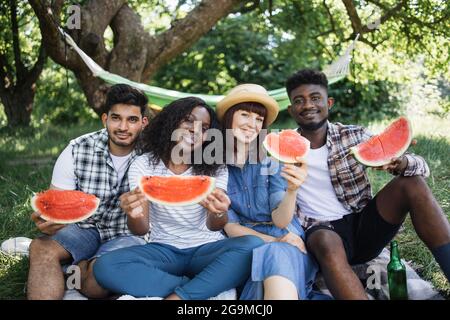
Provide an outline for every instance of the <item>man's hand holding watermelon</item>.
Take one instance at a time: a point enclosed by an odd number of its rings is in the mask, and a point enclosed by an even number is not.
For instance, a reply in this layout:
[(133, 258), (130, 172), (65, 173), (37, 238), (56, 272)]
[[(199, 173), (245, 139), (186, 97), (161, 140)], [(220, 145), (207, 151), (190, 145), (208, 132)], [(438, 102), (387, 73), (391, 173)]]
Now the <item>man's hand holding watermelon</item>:
[(31, 218), (34, 223), (39, 230), (41, 232), (48, 235), (52, 235), (57, 234), (55, 233), (66, 226), (66, 225), (44, 220), (44, 219), (40, 218), (40, 213), (36, 211), (35, 211), (31, 214)]
[[(378, 170), (382, 170), (387, 171), (392, 174), (395, 175), (400, 175), (404, 172), (408, 165), (408, 161), (406, 156), (402, 155), (402, 156), (392, 158), (390, 163), (383, 165), (384, 166), (373, 167), (373, 169)], [(417, 142), (417, 140), (413, 139), (412, 138), (411, 145), (415, 145)]]

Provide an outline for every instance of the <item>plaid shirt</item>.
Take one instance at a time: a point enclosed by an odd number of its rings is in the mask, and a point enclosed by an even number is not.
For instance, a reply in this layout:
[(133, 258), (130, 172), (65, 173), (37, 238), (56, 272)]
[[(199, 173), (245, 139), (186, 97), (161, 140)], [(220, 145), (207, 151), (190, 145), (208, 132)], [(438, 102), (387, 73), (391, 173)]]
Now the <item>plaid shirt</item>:
[[(73, 148), (72, 152), (76, 181), (76, 189), (97, 196), (100, 200), (99, 208), (93, 216), (77, 224), (82, 228), (89, 228), (96, 227), (103, 242), (110, 240), (122, 235), (132, 235), (127, 226), (127, 216), (122, 210), (119, 205), (119, 196), (123, 193), (129, 191), (128, 175), (126, 173), (121, 181), (118, 181), (118, 175), (115, 169), (109, 152), (108, 141), (108, 134), (105, 128), (96, 132), (84, 135), (71, 141)], [(136, 154), (133, 150), (127, 164), (127, 169), (136, 156)]]
[[(327, 139), (326, 143), (328, 150), (328, 166), (332, 185), (335, 191), (337, 198), (347, 210), (354, 212), (360, 212), (368, 203), (372, 198), (372, 192), (365, 166), (360, 163), (349, 153), (349, 149), (370, 138), (373, 135), (364, 127), (352, 125), (344, 125), (340, 123), (328, 123)], [(428, 166), (422, 157), (409, 153), (405, 153), (408, 163), (406, 168), (402, 175), (405, 176), (421, 176), (428, 177), (430, 172)], [(314, 219), (306, 217), (302, 214), (297, 205), (297, 213), (303, 226), (307, 228), (318, 223), (323, 223)]]

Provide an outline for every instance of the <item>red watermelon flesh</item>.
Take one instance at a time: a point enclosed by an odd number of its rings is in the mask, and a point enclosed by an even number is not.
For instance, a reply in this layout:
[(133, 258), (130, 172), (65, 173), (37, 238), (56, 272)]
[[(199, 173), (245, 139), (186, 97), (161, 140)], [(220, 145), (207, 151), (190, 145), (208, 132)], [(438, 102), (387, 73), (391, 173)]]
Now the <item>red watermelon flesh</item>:
[(195, 204), (205, 199), (215, 188), (215, 178), (207, 176), (142, 176), (139, 183), (140, 189), (146, 196), (149, 201), (163, 205), (174, 206), (181, 206)]
[(410, 121), (405, 117), (400, 117), (385, 129), (381, 134), (371, 137), (368, 141), (361, 143), (355, 147), (351, 148), (351, 151), (357, 160), (367, 166), (381, 166), (390, 163), (392, 158), (399, 157), (406, 151), (410, 144), (412, 139), (412, 131)]
[(31, 201), (32, 209), (40, 213), (40, 217), (48, 221), (63, 224), (75, 223), (86, 219), (95, 213), (101, 201), (96, 196), (75, 190), (53, 190), (53, 189), (38, 193), (32, 197)]
[(284, 130), (279, 133), (272, 132), (266, 136), (263, 142), (263, 145), (268, 152), (274, 157), (283, 162), (288, 163), (296, 163), (298, 162), (297, 158), (299, 157), (304, 159), (307, 155), (309, 151), (310, 147), (310, 141), (302, 136), (295, 130), (288, 129), (290, 130)]

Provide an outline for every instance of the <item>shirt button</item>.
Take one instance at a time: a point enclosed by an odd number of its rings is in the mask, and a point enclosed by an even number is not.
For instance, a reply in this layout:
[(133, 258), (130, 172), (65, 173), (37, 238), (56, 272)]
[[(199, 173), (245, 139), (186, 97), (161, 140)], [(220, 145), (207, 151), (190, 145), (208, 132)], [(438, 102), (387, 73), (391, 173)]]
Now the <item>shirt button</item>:
[(244, 190), (247, 190), (248, 189), (245, 185), (244, 188)]
[(251, 208), (251, 206), (249, 205), (246, 207)]

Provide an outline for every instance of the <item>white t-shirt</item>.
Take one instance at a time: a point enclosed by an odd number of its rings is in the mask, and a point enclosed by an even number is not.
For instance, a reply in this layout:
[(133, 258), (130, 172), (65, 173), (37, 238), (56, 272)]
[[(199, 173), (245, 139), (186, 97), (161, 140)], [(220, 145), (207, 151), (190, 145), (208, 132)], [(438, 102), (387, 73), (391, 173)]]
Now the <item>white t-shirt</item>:
[[(220, 240), (226, 237), (219, 231), (211, 231), (206, 227), (207, 210), (202, 206), (197, 204), (182, 206), (168, 206), (154, 203), (150, 203), (150, 223), (151, 231), (149, 241), (167, 244), (181, 249), (199, 246), (203, 244)], [(166, 167), (161, 160), (156, 166), (151, 163), (148, 158), (148, 153), (136, 158), (129, 168), (128, 176), (131, 190), (138, 186), (138, 181), (141, 176), (172, 176), (176, 175)], [(216, 179), (216, 187), (227, 191), (228, 171), (225, 167), (217, 172)], [(185, 176), (193, 175), (191, 167), (180, 175)]]
[(300, 187), (297, 194), (297, 203), (302, 214), (308, 217), (324, 221), (332, 221), (337, 220), (350, 213), (339, 201), (336, 196), (335, 191), (332, 185), (327, 161), (328, 155), (328, 147), (325, 145), (320, 148), (310, 150), (306, 158), (308, 166), (308, 171), (306, 180)]
[[(57, 160), (53, 169), (52, 179), (51, 184), (56, 187), (66, 190), (75, 190), (76, 186), (76, 180), (74, 167), (74, 163), (72, 155), (72, 151), (73, 147), (70, 143), (62, 152), (59, 156)], [(118, 174), (118, 181), (121, 181), (124, 176), (126, 172), (126, 164), (131, 154), (121, 157), (114, 156), (110, 152), (110, 156), (112, 160), (115, 170)]]

